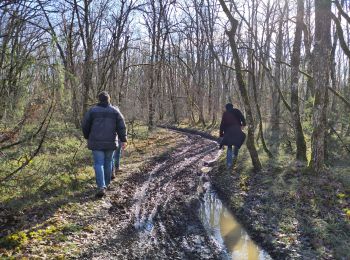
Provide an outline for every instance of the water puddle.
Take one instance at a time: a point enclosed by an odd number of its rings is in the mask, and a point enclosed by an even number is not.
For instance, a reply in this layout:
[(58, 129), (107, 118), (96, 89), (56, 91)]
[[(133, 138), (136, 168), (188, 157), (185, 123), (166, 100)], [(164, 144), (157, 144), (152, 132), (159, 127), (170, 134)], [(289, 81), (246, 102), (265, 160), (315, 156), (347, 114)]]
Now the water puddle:
[(209, 190), (204, 195), (202, 204), (200, 210), (200, 217), (204, 225), (213, 238), (227, 250), (232, 259), (239, 260), (263, 260), (272, 259), (267, 253), (254, 243), (241, 225), (237, 222), (235, 218), (223, 204), (215, 192)]

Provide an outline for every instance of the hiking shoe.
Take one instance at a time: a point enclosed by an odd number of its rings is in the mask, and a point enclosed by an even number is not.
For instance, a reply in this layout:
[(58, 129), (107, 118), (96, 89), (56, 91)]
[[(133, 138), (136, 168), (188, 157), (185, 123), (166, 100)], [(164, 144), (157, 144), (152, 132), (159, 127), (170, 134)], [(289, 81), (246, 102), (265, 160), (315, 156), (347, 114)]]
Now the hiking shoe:
[(119, 168), (116, 168), (116, 173), (120, 173), (123, 172), (123, 169)]
[(103, 189), (99, 189), (98, 191), (95, 195), (96, 198), (100, 198), (104, 197), (106, 193), (105, 188), (101, 188)]
[(115, 179), (116, 178), (116, 174), (117, 175), (123, 172), (124, 171), (119, 168), (113, 168), (113, 171), (111, 176), (111, 180)]
[(111, 176), (111, 180), (114, 180), (116, 176), (116, 171), (114, 167), (113, 166), (113, 170)]
[(236, 167), (237, 165), (237, 157), (233, 158), (233, 167)]

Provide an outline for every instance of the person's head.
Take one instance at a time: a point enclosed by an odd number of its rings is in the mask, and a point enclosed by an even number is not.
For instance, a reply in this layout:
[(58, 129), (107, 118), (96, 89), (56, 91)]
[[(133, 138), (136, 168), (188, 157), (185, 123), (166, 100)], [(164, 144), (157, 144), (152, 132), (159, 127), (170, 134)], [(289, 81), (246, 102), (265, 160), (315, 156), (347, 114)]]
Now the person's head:
[(99, 103), (104, 103), (109, 104), (110, 102), (110, 96), (107, 91), (103, 91), (98, 94), (98, 99)]
[(231, 103), (227, 103), (225, 106), (226, 110), (228, 111), (233, 110), (233, 104)]

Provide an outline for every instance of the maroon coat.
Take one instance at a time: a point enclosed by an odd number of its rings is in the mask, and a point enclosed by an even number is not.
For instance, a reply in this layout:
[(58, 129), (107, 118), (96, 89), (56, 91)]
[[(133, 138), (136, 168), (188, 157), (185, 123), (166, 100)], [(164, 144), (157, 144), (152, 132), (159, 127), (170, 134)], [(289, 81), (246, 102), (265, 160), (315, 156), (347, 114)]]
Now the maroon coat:
[(220, 137), (224, 137), (223, 138), (221, 142), (221, 145), (225, 145), (229, 146), (233, 145), (239, 148), (240, 148), (244, 141), (246, 137), (245, 133), (241, 131), (241, 127), (246, 125), (245, 119), (243, 115), (240, 110), (236, 109), (232, 109), (234, 110), (225, 111), (223, 114), (222, 119), (220, 126)]

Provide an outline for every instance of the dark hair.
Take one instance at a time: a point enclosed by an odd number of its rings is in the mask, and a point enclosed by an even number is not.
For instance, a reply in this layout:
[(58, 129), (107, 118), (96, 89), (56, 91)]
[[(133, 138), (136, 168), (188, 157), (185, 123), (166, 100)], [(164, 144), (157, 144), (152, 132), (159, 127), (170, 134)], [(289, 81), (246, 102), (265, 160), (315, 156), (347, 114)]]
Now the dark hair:
[(227, 103), (225, 106), (226, 110), (231, 111), (229, 110), (233, 110), (233, 104), (231, 103)]
[(103, 91), (98, 94), (98, 98), (99, 102), (104, 103), (110, 103), (110, 97), (107, 91)]

